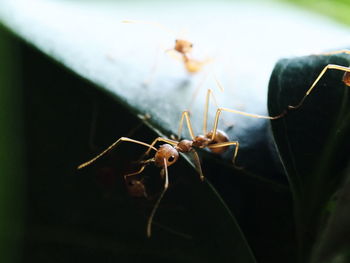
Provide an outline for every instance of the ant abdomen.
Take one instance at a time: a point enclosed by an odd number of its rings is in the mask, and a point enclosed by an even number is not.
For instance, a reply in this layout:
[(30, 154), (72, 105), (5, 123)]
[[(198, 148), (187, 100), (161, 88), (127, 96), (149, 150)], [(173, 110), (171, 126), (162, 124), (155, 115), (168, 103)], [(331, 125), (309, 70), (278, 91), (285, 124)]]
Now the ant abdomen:
[[(220, 130), (217, 130), (214, 139), (209, 143), (212, 144), (224, 143), (229, 141), (229, 139), (228, 135), (224, 132)], [(228, 149), (229, 146), (221, 146), (223, 147), (209, 148), (211, 152), (218, 154), (220, 154), (224, 152)], [(212, 138), (213, 132), (211, 131), (206, 134), (207, 139), (208, 138)]]
[(166, 161), (166, 166), (170, 166), (176, 162), (179, 156), (178, 152), (174, 147), (169, 144), (164, 144), (160, 146), (155, 155), (154, 159), (155, 165), (159, 167), (165, 167), (164, 160)]
[(346, 85), (350, 87), (350, 72), (345, 72), (343, 77), (343, 81), (345, 84)]

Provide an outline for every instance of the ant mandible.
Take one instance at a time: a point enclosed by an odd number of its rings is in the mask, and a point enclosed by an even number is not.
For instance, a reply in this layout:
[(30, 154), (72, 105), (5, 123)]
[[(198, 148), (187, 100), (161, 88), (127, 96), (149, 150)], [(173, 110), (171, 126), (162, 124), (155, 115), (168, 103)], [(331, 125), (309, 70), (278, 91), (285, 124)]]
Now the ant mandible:
[[(239, 141), (230, 141), (226, 133), (218, 129), (218, 125), (221, 113), (224, 111), (228, 112), (256, 118), (268, 119), (273, 120), (278, 119), (284, 116), (286, 112), (284, 112), (274, 117), (248, 113), (232, 109), (219, 107), (216, 111), (214, 123), (212, 130), (208, 132), (207, 129), (208, 109), (210, 96), (213, 94), (210, 88), (207, 92), (204, 115), (203, 128), (203, 135), (195, 136), (188, 111), (183, 111), (179, 125), (178, 134), (178, 138), (180, 138), (184, 121), (186, 121), (187, 126), (191, 139), (174, 140), (161, 137), (156, 138), (151, 144), (145, 143), (140, 141), (125, 137), (120, 138), (99, 154), (92, 159), (78, 166), (77, 169), (81, 169), (91, 164), (117, 146), (122, 142), (130, 142), (142, 145), (148, 148), (144, 155), (147, 156), (151, 150), (155, 151), (154, 157), (141, 161), (141, 167), (138, 171), (125, 175), (124, 178), (142, 173), (146, 166), (152, 163), (161, 168), (161, 175), (164, 176), (164, 187), (153, 208), (147, 222), (147, 237), (151, 237), (153, 219), (157, 209), (163, 197), (169, 186), (168, 167), (174, 164), (179, 159), (179, 153), (190, 153), (194, 157), (195, 165), (199, 174), (201, 181), (204, 181), (204, 176), (201, 168), (199, 156), (195, 149), (201, 149), (208, 148), (212, 153), (220, 154), (226, 151), (230, 145), (235, 145), (232, 161), (235, 167), (239, 146)], [(159, 142), (165, 143), (156, 148), (154, 145)]]
[[(335, 70), (339, 70), (344, 72), (344, 74), (342, 80), (346, 86), (350, 87), (350, 67), (347, 67), (333, 64), (329, 64), (325, 66), (312, 84), (298, 104), (294, 105), (288, 105), (288, 109), (297, 109), (302, 105), (309, 94), (313, 91), (317, 84), (323, 76), (327, 71), (332, 69)], [(322, 55), (329, 55), (342, 54), (342, 53), (346, 54), (350, 54), (350, 50), (337, 50), (335, 51), (324, 53), (319, 54)]]
[[(175, 45), (172, 49), (166, 50), (166, 52), (173, 51), (174, 51), (178, 52), (181, 56), (181, 60), (184, 65), (184, 66), (188, 73), (192, 74), (201, 71), (204, 65), (208, 64), (211, 60), (212, 59), (207, 59), (202, 61), (194, 59), (191, 57), (191, 53), (193, 48), (193, 43), (189, 41), (184, 39), (178, 38), (179, 39), (175, 39)], [(176, 35), (176, 33), (162, 25), (162, 24), (154, 22), (143, 21), (133, 20), (123, 20), (122, 23), (139, 23), (148, 24), (159, 28), (173, 35)], [(173, 56), (173, 58), (178, 59), (178, 58)]]

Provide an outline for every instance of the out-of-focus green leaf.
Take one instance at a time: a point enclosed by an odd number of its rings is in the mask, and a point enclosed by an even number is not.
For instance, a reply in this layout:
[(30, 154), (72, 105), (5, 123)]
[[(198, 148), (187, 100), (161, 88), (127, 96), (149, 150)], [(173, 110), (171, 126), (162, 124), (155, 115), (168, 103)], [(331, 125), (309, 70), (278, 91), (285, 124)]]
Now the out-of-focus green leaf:
[[(294, 195), (296, 228), (301, 262), (306, 262), (316, 238), (321, 222), (321, 217), (325, 211), (328, 200), (343, 179), (343, 171), (348, 160), (350, 142), (347, 135), (348, 130), (349, 98), (349, 92), (342, 80), (344, 72), (336, 70), (328, 70), (321, 79), (316, 87), (305, 100), (302, 106), (295, 110), (289, 110), (287, 116), (277, 121), (271, 122), (276, 143), (288, 177)], [(313, 56), (290, 59), (286, 59), (279, 61), (274, 70), (269, 84), (269, 110), (271, 114), (287, 109), (288, 105), (297, 105), (316, 78), (327, 64), (333, 64), (349, 66), (350, 56), (342, 54), (333, 56)]]
[[(190, 107), (195, 133), (201, 133), (203, 103), (206, 88), (215, 88), (212, 72), (216, 73), (226, 92), (215, 92), (220, 105), (260, 114), (266, 113), (266, 82), (276, 59), (289, 52), (309, 52), (319, 43), (318, 50), (339, 45), (349, 31), (333, 25), (327, 32), (315, 30), (314, 25), (329, 25), (323, 21), (315, 21), (306, 16), (275, 6), (271, 8), (260, 5), (243, 5), (227, 2), (187, 2), (185, 7), (177, 2), (135, 3), (108, 1), (56, 1), (38, 0), (32, 3), (25, 0), (0, 0), (0, 20), (14, 33), (71, 70), (107, 92), (110, 96), (83, 95), (90, 85), (60, 72), (51, 72), (47, 64), (35, 65), (36, 55), (26, 59), (26, 106), (28, 134), (30, 175), (29, 179), (27, 237), (26, 255), (34, 261), (52, 261), (52, 255), (58, 255), (57, 261), (66, 261), (67, 256), (84, 257), (84, 261), (95, 261), (118, 257), (119, 261), (163, 260), (212, 262), (220, 257), (220, 262), (231, 261), (254, 262), (254, 258), (235, 220), (210, 185), (200, 183), (194, 170), (181, 161), (169, 169), (171, 176), (171, 186), (159, 208), (155, 220), (154, 239), (146, 241), (144, 233), (147, 218), (162, 184), (156, 168), (148, 168), (144, 175), (150, 189), (150, 200), (135, 201), (141, 209), (136, 213), (126, 192), (122, 175), (131, 170), (121, 166), (128, 164), (135, 169), (130, 160), (139, 155), (140, 147), (126, 144), (117, 149), (109, 156), (77, 174), (76, 165), (93, 156), (119, 137), (126, 136), (138, 122), (131, 116), (138, 114), (151, 114), (150, 127), (160, 133), (147, 137), (145, 128), (133, 138), (149, 142), (160, 134), (170, 135), (176, 133), (181, 112)], [(220, 157), (210, 159), (226, 159), (226, 164), (220, 163), (208, 177), (225, 185), (226, 195), (236, 200), (230, 208), (240, 215), (240, 222), (246, 229), (252, 227), (251, 233), (263, 246), (253, 251), (261, 254), (272, 250), (270, 244), (280, 248), (280, 242), (265, 237), (271, 237), (271, 231), (264, 235), (259, 235), (262, 228), (268, 229), (267, 225), (290, 225), (286, 223), (276, 224), (268, 219), (281, 212), (273, 206), (277, 203), (289, 204), (288, 200), (275, 200), (265, 203), (264, 189), (267, 185), (277, 191), (269, 197), (286, 197), (283, 186), (268, 180), (281, 180), (281, 174), (264, 120), (258, 120), (224, 114), (225, 122), (221, 120), (219, 127), (229, 133), (231, 140), (240, 140), (238, 163), (248, 169), (253, 169), (252, 173), (231, 172), (232, 149)], [(176, 34), (168, 34), (158, 28), (143, 24), (121, 24), (124, 18), (159, 22), (179, 32), (184, 28), (189, 29), (188, 39), (194, 42), (194, 58), (214, 60), (202, 73), (191, 76), (185, 71), (181, 62), (166, 55), (161, 50), (173, 47)], [(96, 137), (103, 141), (89, 148), (94, 103), (102, 105), (111, 98), (129, 110), (98, 110), (105, 125), (96, 125), (101, 133)], [(283, 236), (284, 230), (273, 229), (272, 233), (286, 244), (291, 240)], [(143, 84), (150, 76), (158, 55), (159, 60), (156, 74), (148, 85)], [(215, 112), (215, 106), (211, 106), (209, 120), (211, 126)], [(247, 203), (260, 212), (244, 213), (243, 209), (251, 209)], [(205, 83), (198, 96), (194, 99), (196, 90), (201, 83)], [(304, 21), (307, 27), (296, 26), (295, 21)], [(217, 173), (221, 169), (225, 170), (225, 177)], [(324, 34), (328, 34), (328, 41), (324, 41)], [(58, 67), (52, 71), (63, 70)], [(245, 185), (248, 190), (238, 186)], [(243, 179), (246, 174), (252, 176)]]
[(331, 202), (335, 203), (335, 207), (330, 212), (320, 234), (319, 239), (315, 247), (311, 262), (314, 263), (327, 263), (325, 262), (334, 263), (338, 262), (341, 263), (345, 263), (350, 261), (350, 194), (349, 170), (347, 170), (345, 176), (346, 179), (344, 183), (334, 195), (330, 201)]
[(21, 246), (21, 241), (23, 237), (23, 194), (22, 190), (25, 183), (25, 179), (23, 175), (24, 170), (23, 153), (24, 149), (23, 140), (22, 110), (21, 98), (22, 92), (20, 88), (20, 72), (18, 66), (18, 46), (16, 41), (0, 27), (0, 57), (2, 62), (0, 64), (0, 103), (1, 107), (0, 114), (0, 207), (0, 262), (18, 262), (21, 258), (21, 253), (17, 253)]

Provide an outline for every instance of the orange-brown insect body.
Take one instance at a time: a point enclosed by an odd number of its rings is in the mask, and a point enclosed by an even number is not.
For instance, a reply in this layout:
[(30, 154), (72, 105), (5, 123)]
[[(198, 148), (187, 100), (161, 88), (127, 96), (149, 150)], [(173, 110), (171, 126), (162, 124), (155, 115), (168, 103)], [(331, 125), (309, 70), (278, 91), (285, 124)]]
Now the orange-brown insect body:
[(186, 40), (178, 39), (175, 40), (175, 45), (174, 49), (180, 53), (184, 55), (185, 55), (192, 51), (193, 45), (192, 43)]
[(350, 72), (345, 72), (343, 76), (343, 81), (345, 84), (346, 85), (350, 87)]
[(196, 73), (202, 69), (203, 65), (207, 64), (206, 63), (206, 62), (196, 60), (189, 57), (189, 53), (191, 52), (194, 44), (186, 40), (180, 39), (176, 39), (175, 44), (174, 50), (178, 51), (182, 56), (183, 61), (186, 69), (189, 73)]
[(156, 166), (160, 167), (164, 167), (164, 160), (166, 160), (166, 165), (169, 166), (170, 166), (176, 162), (179, 156), (178, 152), (174, 147), (169, 144), (164, 144), (160, 146), (155, 155), (154, 160)]

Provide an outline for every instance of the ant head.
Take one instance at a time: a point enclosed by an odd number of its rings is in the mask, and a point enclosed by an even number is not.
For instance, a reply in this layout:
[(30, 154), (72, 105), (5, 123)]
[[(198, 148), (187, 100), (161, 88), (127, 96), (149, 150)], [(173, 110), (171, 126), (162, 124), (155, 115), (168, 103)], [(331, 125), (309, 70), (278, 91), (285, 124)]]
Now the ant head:
[(156, 165), (160, 167), (164, 167), (164, 159), (166, 160), (166, 164), (167, 166), (171, 166), (173, 164), (177, 161), (179, 156), (178, 152), (174, 147), (169, 144), (162, 144), (155, 155), (154, 160)]
[[(209, 143), (212, 144), (228, 142), (229, 141), (229, 137), (228, 136), (225, 132), (218, 130), (217, 129), (216, 134), (214, 140)], [(228, 146), (222, 146), (224, 147), (210, 148), (210, 150), (214, 153), (215, 153), (219, 154), (225, 152), (228, 148)], [(206, 134), (207, 139), (208, 138), (211, 138), (213, 134), (213, 132), (211, 131)]]
[(175, 45), (174, 49), (177, 51), (182, 54), (186, 54), (190, 52), (191, 52), (193, 45), (192, 43), (186, 40), (178, 39), (175, 40)]
[(343, 82), (346, 84), (344, 85), (350, 86), (350, 72), (345, 72), (343, 78)]

